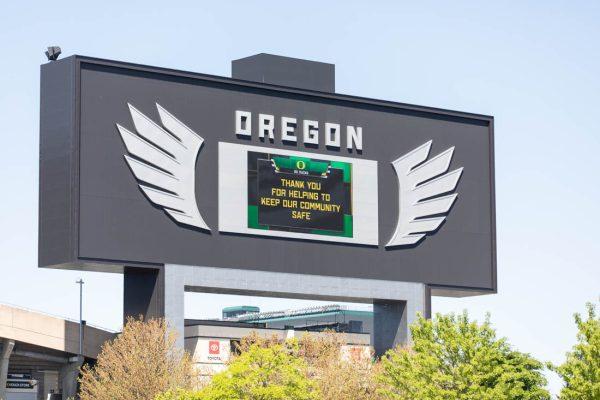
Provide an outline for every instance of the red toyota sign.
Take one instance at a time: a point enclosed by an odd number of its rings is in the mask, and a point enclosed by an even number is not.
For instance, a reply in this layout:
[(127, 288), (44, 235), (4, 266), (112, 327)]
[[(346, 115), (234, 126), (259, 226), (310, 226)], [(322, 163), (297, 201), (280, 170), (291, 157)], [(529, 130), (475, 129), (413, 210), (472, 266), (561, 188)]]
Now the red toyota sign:
[(214, 340), (210, 340), (212, 341), (209, 341), (209, 354), (216, 355), (220, 354), (220, 345), (219, 341)]

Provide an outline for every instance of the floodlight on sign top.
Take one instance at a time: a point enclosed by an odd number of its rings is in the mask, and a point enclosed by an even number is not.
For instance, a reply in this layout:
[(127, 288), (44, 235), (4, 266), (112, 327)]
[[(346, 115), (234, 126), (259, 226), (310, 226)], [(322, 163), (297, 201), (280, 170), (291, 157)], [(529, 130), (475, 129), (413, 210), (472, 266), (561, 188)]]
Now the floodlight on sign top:
[(49, 62), (50, 61), (56, 61), (60, 55), (61, 53), (61, 48), (58, 46), (51, 46), (46, 49), (48, 50), (44, 52)]

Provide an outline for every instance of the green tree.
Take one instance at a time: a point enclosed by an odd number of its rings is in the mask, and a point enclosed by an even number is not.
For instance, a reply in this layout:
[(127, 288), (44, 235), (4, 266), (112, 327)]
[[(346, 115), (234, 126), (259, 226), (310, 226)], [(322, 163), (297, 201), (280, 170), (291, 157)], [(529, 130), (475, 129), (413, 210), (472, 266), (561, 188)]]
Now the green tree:
[(587, 303), (587, 320), (583, 320), (580, 314), (575, 314), (575, 321), (578, 328), (577, 340), (578, 342), (567, 355), (566, 361), (559, 367), (549, 366), (561, 376), (565, 383), (560, 393), (560, 400), (600, 400), (600, 317), (597, 317), (595, 307), (592, 303)]
[(197, 391), (181, 389), (173, 389), (175, 390), (170, 390), (162, 394), (157, 395), (154, 400), (202, 400), (201, 394)]
[(549, 392), (544, 388), (546, 381), (541, 372), (543, 365), (528, 355), (512, 350), (506, 339), (498, 339), (494, 330), (490, 325), (489, 318), (481, 325), (469, 320), (466, 312), (460, 315), (443, 315), (437, 314), (432, 321), (421, 317), (410, 327), (413, 343), (412, 347), (391, 349), (382, 360), (382, 368), (378, 378), (383, 387), (379, 390), (386, 398), (402, 400), (427, 399), (494, 400), (535, 400), (550, 399)]
[(208, 400), (311, 400), (318, 399), (316, 385), (309, 379), (306, 362), (297, 354), (299, 349), (297, 341), (293, 340), (280, 344), (273, 344), (268, 347), (264, 347), (259, 344), (254, 344), (232, 361), (226, 370), (214, 376), (210, 384), (198, 393), (197, 399)]

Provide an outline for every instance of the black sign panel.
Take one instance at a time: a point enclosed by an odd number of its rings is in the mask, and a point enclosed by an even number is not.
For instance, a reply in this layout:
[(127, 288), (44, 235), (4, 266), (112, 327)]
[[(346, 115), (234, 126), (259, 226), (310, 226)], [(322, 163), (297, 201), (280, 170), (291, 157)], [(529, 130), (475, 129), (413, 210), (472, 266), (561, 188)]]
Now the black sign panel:
[[(74, 56), (43, 65), (41, 82), (39, 264), (46, 267), (116, 271), (123, 266), (197, 265), (251, 270), (426, 283), (443, 295), (458, 289), (463, 294), (493, 293), (496, 289), (496, 255), (492, 117), (336, 94), (280, 87), (194, 73)], [(257, 209), (257, 223), (269, 229), (310, 230), (329, 235), (354, 235), (366, 226), (360, 210), (377, 210), (376, 245), (364, 245), (292, 238), (268, 237), (219, 231), (219, 219), (234, 218), (246, 227), (245, 214), (220, 215), (219, 186), (227, 183), (227, 177), (218, 177), (220, 142), (272, 149), (272, 154), (308, 153), (308, 158), (327, 162), (330, 157), (371, 160), (375, 171), (370, 180), (374, 201), (351, 204), (347, 195), (359, 186), (359, 170), (352, 171), (354, 181), (341, 180), (334, 168), (330, 170), (319, 194), (330, 194), (330, 204), (341, 205), (334, 213), (311, 209), (310, 219), (295, 218), (279, 207)], [(146, 185), (145, 192), (132, 170), (136, 165), (135, 148), (127, 148), (123, 138), (127, 131), (138, 138), (140, 125), (147, 122), (149, 128), (162, 123), (157, 104), (204, 139), (194, 163), (194, 210), (200, 212), (210, 231), (184, 225), (148, 197), (154, 187)], [(444, 219), (414, 217), (410, 225), (428, 232), (418, 243), (393, 247), (386, 246), (396, 233), (400, 214), (400, 177), (410, 183), (419, 166), (443, 154), (447, 157), (447, 172), (461, 171), (447, 193), (420, 205), (421, 210), (446, 204)], [(278, 174), (267, 162), (256, 182), (256, 200), (282, 185), (273, 178)], [(347, 126), (362, 128), (362, 149), (348, 148)], [(252, 135), (236, 135), (236, 113), (239, 109), (247, 112), (246, 122), (252, 129)], [(259, 136), (259, 115), (270, 114), (275, 136)], [(339, 126), (340, 145), (334, 148), (326, 145), (325, 127)], [(436, 177), (424, 173), (411, 190), (425, 192)], [(415, 172), (394, 167), (392, 162), (410, 154)], [(318, 144), (305, 140), (303, 128), (318, 126)], [(182, 146), (171, 141), (162, 148), (169, 157)], [(136, 127), (130, 105), (144, 115)], [(295, 172), (282, 170), (279, 174), (294, 174), (294, 180), (307, 182), (314, 178), (297, 177)], [(156, 169), (137, 172), (160, 175), (164, 168), (156, 164)], [(283, 126), (296, 141), (283, 141)], [(246, 166), (241, 162), (234, 167), (241, 172)], [(449, 195), (457, 195), (452, 204), (448, 204)], [(411, 153), (419, 148), (422, 157)]]
[[(249, 216), (248, 227), (260, 229), (271, 229), (330, 235), (352, 234), (351, 191), (351, 166), (346, 163), (333, 163), (323, 160), (249, 152), (248, 180), (249, 194), (248, 198)], [(257, 219), (253, 220), (253, 206), (257, 211)]]
[(268, 160), (259, 160), (258, 179), (258, 198), (259, 208), (258, 217), (259, 223), (264, 225), (294, 228), (304, 228), (325, 230), (342, 231), (344, 212), (343, 208), (344, 194), (341, 170), (335, 170), (323, 176), (313, 175), (302, 175), (298, 173), (278, 172), (275, 165)]
[(35, 387), (34, 383), (30, 380), (7, 380), (6, 384), (6, 388), (11, 389), (32, 389)]

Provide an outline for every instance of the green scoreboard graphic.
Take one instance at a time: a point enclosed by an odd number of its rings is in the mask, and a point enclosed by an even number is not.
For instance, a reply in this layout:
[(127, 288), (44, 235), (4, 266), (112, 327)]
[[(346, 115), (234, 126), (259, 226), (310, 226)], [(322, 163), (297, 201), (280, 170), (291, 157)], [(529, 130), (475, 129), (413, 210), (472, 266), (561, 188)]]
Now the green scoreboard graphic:
[(248, 151), (248, 228), (346, 237), (353, 238), (352, 189), (352, 164), (345, 162)]

